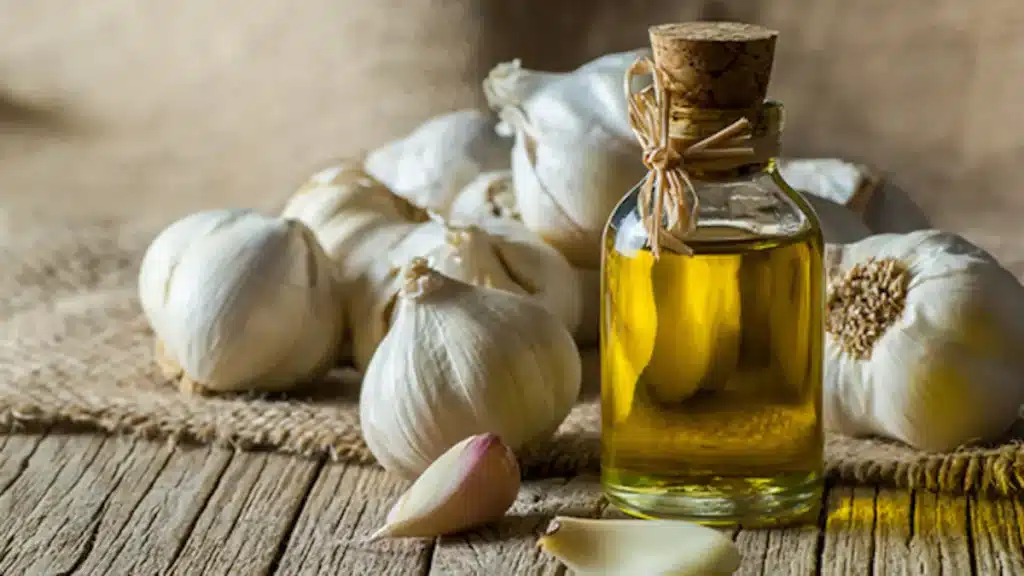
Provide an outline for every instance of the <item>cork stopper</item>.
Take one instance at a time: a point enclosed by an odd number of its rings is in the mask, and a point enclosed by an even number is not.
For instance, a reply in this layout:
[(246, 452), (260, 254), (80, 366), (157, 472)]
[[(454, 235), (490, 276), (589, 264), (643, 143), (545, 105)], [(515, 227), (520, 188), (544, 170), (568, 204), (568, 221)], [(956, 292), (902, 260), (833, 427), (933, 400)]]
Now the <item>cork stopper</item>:
[(777, 32), (755, 25), (726, 22), (689, 22), (653, 26), (649, 31), (654, 60), (666, 75), (666, 90), (672, 94), (673, 105), (694, 108), (728, 110), (757, 108), (765, 99), (772, 69)]

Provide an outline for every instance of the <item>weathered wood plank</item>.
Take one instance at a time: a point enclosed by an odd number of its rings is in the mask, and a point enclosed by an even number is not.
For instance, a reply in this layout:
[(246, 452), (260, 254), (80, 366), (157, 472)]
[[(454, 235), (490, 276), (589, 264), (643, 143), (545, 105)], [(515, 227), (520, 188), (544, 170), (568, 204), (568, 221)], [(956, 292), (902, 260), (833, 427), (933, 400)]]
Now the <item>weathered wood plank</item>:
[(852, 487), (839, 485), (832, 488), (827, 497), (826, 531), (821, 566), (821, 574), (871, 575), (873, 567), (874, 544), (873, 535), (875, 520), (875, 503), (876, 489), (868, 487)]
[(972, 573), (972, 562), (968, 532), (969, 521), (966, 498), (954, 495), (917, 491), (914, 495), (914, 513), (913, 534), (910, 544), (911, 560), (913, 564), (913, 574), (946, 574), (967, 575)]
[(45, 438), (28, 462), (26, 470), (2, 496), (7, 500), (0, 507), (11, 511), (4, 521), (2, 532), (6, 540), (0, 563), (0, 574), (40, 574), (67, 573), (76, 568), (92, 549), (99, 525), (100, 516), (114, 490), (123, 482), (148, 484), (163, 465), (162, 459), (151, 460), (144, 466), (133, 466), (130, 456), (135, 443), (133, 439), (58, 435)]
[(302, 507), (322, 464), (318, 461), (295, 458), (281, 454), (239, 452), (234, 455), (216, 489), (201, 514), (179, 555), (169, 570), (173, 574), (233, 574), (257, 575), (270, 573)]
[(1024, 547), (1021, 536), (1021, 522), (1024, 518), (1019, 515), (1021, 503), (1012, 499), (990, 499), (982, 497), (975, 497), (970, 500), (970, 522), (975, 560), (974, 568), (977, 574), (1000, 576), (1024, 575)]
[(760, 575), (791, 574), (795, 575), (814, 574), (818, 566), (819, 544), (822, 529), (816, 524), (780, 528), (744, 529), (732, 531), (732, 535), (741, 553), (743, 560), (737, 575)]
[(401, 575), (424, 574), (428, 571), (434, 544), (433, 539), (398, 539), (368, 543), (364, 539), (382, 524), (393, 503), (408, 487), (409, 483), (385, 472), (377, 467), (330, 464), (322, 470), (298, 519), (277, 570), (278, 575), (387, 574)]
[(587, 476), (568, 480), (562, 479), (524, 483), (517, 500), (504, 520), (494, 525), (468, 534), (441, 538), (434, 553), (431, 574), (511, 574), (552, 575), (564, 573), (564, 566), (552, 557), (543, 553), (535, 543), (554, 515), (567, 515), (593, 517), (601, 515), (606, 506), (597, 478)]
[(0, 450), (0, 495), (6, 492), (27, 468), (29, 460), (37, 449), (43, 438), (41, 435), (9, 435), (3, 437), (3, 446)]
[[(123, 481), (110, 498), (101, 518), (96, 540), (90, 552), (77, 572), (88, 575), (164, 574), (174, 561), (217, 486), (232, 457), (232, 451), (222, 448), (181, 446), (176, 448), (167, 456), (163, 468), (148, 487)], [(168, 452), (167, 446), (141, 441), (133, 451), (132, 458), (138, 467), (145, 466), (146, 454), (151, 454), (154, 461)]]
[(914, 497), (911, 491), (885, 488), (879, 488), (875, 504), (874, 565), (875, 574), (912, 574), (916, 573), (910, 546), (913, 533)]

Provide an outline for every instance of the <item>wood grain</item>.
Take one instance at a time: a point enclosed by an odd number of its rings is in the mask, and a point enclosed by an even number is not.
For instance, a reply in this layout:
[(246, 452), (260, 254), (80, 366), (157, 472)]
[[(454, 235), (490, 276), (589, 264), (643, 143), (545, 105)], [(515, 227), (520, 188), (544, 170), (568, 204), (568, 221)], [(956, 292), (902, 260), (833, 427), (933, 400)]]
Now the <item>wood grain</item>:
[(875, 522), (875, 501), (876, 489), (869, 487), (834, 486), (829, 492), (826, 499), (826, 532), (821, 565), (823, 574), (870, 575), (873, 569), (873, 534)]
[[(555, 514), (616, 518), (624, 515), (604, 503), (596, 477), (526, 482), (507, 519), (479, 531), (437, 539), (390, 540), (366, 544), (363, 539), (382, 523), (391, 505), (409, 485), (374, 467), (329, 464), (272, 454), (239, 453), (214, 447), (177, 447), (126, 438), (66, 434), (16, 435), (0, 436), (0, 574), (68, 574), (105, 575), (138, 574), (487, 574), (565, 574), (565, 567), (536, 547), (537, 538)], [(1024, 502), (867, 487), (838, 486), (829, 491), (821, 526), (731, 531), (744, 556), (741, 575), (799, 574), (1024, 575)]]
[(946, 574), (965, 575), (972, 574), (972, 564), (968, 530), (969, 521), (966, 498), (922, 491), (914, 493), (913, 535), (909, 546), (915, 574)]
[(408, 486), (407, 482), (398, 479), (375, 467), (364, 467), (330, 463), (322, 470), (297, 521), (279, 565), (277, 575), (388, 574), (401, 575), (426, 574), (435, 542), (429, 539), (392, 540), (367, 543), (362, 541), (382, 524), (392, 504)]
[(164, 574), (174, 562), (215, 490), (232, 457), (231, 450), (209, 447), (180, 447), (170, 452), (162, 445), (142, 442), (135, 446), (132, 455), (135, 465), (140, 466), (147, 454), (152, 454), (155, 462), (160, 454), (167, 456), (163, 468), (148, 487), (122, 483), (111, 497), (103, 514), (92, 551), (82, 563), (77, 572), (88, 575)]
[(879, 489), (875, 502), (874, 561), (874, 570), (876, 574), (919, 574), (923, 573), (915, 565), (911, 547), (913, 528), (914, 497), (912, 492), (903, 490)]
[[(88, 550), (94, 522), (112, 489), (131, 466), (120, 465), (133, 445), (127, 440), (105, 442), (103, 437), (78, 438), (68, 435), (52, 435), (41, 439), (38, 446), (24, 464), (25, 469), (0, 496), (0, 574), (45, 574), (69, 570), (77, 565), (82, 554)], [(25, 438), (10, 438), (3, 451), (23, 452), (28, 449), (17, 445), (32, 441)]]
[(269, 574), (290, 531), (321, 466), (320, 462), (290, 457), (282, 454), (236, 453), (229, 464), (212, 496), (203, 510), (182, 550), (170, 570), (170, 574), (189, 575), (199, 574), (250, 575)]
[(1022, 544), (1022, 509), (1021, 502), (1008, 499), (994, 500), (977, 496), (970, 501), (970, 533), (973, 544), (975, 574), (1007, 576), (1024, 574), (1024, 560), (1021, 553), (1024, 548)]
[(578, 477), (570, 479), (557, 479), (524, 483), (517, 500), (505, 519), (495, 525), (469, 534), (440, 538), (434, 554), (431, 574), (443, 575), (456, 574), (511, 574), (552, 575), (564, 573), (564, 565), (542, 551), (535, 543), (555, 515), (590, 517), (600, 517), (606, 506), (596, 477)]

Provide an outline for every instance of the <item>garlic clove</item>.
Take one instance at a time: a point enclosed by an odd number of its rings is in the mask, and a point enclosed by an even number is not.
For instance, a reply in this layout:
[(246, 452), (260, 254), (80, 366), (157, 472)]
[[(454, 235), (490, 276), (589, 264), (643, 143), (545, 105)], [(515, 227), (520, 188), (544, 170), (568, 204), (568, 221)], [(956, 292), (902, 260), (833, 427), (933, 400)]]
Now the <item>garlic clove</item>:
[(430, 537), (459, 532), (500, 519), (514, 502), (520, 485), (520, 471), (512, 450), (496, 434), (486, 433), (468, 437), (448, 450), (432, 463), (394, 505), (387, 517), (385, 525), (370, 536), (370, 541), (385, 537)]
[(741, 559), (737, 546), (728, 538), (716, 530), (685, 521), (657, 520), (589, 519), (559, 516), (552, 521), (538, 543), (541, 548), (561, 561), (577, 574), (626, 575), (689, 575), (710, 576), (731, 574), (739, 568)]

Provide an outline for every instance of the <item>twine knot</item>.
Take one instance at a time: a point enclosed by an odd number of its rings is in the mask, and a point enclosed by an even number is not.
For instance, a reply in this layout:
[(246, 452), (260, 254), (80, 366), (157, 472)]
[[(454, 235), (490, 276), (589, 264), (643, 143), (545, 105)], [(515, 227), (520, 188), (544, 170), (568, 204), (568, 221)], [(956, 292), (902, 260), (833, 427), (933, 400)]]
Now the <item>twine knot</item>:
[(670, 170), (679, 167), (682, 162), (682, 155), (678, 153), (675, 149), (670, 146), (668, 147), (655, 147), (646, 152), (643, 157), (643, 164), (650, 170)]
[[(689, 255), (693, 252), (683, 241), (696, 227), (699, 199), (687, 169), (703, 166), (740, 166), (774, 157), (778, 147), (777, 133), (755, 140), (750, 121), (742, 116), (721, 130), (687, 147), (681, 152), (671, 145), (669, 135), (670, 93), (664, 89), (664, 73), (649, 57), (641, 57), (626, 70), (624, 82), (630, 126), (643, 151), (642, 161), (648, 171), (638, 198), (638, 207), (653, 255), (657, 259), (663, 244), (676, 252)], [(632, 81), (636, 75), (651, 74), (652, 84), (637, 93), (632, 90)], [(735, 117), (738, 111), (719, 111), (721, 118)], [(704, 111), (714, 118), (714, 111)]]

